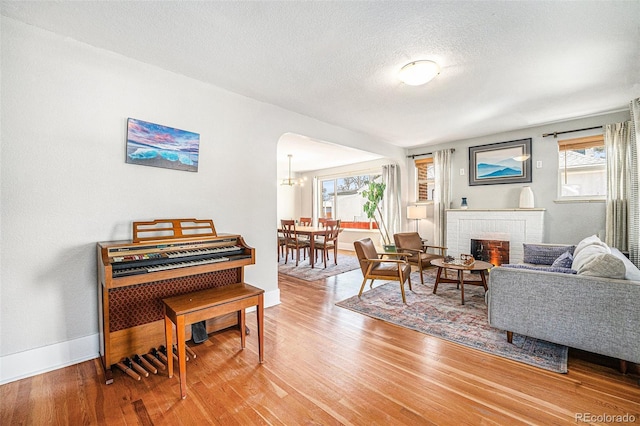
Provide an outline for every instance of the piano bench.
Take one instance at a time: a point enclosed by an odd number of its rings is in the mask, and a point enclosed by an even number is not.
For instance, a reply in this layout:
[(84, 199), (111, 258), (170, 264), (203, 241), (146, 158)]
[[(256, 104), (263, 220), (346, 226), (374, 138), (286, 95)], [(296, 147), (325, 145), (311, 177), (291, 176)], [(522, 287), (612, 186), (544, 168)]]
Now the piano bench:
[[(264, 343), (263, 338), (264, 306), (264, 290), (252, 286), (245, 283), (238, 283), (179, 295), (164, 299), (163, 298), (166, 346), (170, 351), (173, 346), (173, 325), (177, 326), (176, 331), (181, 398), (186, 399), (186, 371), (185, 326), (214, 317), (234, 312), (238, 312), (238, 319), (241, 337), (241, 346), (244, 350), (246, 337), (245, 322), (245, 308), (257, 306), (257, 321), (259, 352), (259, 363), (263, 362)], [(173, 377), (173, 363), (169, 355), (168, 370), (169, 378)]]

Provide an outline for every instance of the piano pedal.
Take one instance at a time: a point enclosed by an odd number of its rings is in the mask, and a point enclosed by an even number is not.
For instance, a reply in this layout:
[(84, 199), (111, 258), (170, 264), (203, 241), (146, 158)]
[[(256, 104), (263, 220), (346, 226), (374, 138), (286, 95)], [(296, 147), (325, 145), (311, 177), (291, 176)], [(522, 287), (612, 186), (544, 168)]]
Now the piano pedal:
[(165, 370), (166, 369), (166, 365), (159, 360), (158, 352), (156, 348), (152, 348), (150, 352), (149, 353), (144, 355), (145, 358), (149, 361), (156, 367), (161, 370)]
[[(160, 354), (164, 356), (165, 360), (164, 358), (163, 361), (167, 360), (166, 362), (168, 362), (168, 355), (169, 356), (167, 348), (163, 345), (161, 345), (158, 349)], [(172, 356), (174, 361), (178, 361), (178, 357), (177, 354), (172, 351)]]
[(160, 346), (157, 350), (154, 347), (152, 352), (163, 364), (167, 365), (168, 363), (168, 359), (166, 353), (166, 349), (164, 346)]
[(187, 345), (185, 343), (185, 348), (187, 353), (191, 358), (195, 359), (197, 356), (195, 352)]
[(137, 354), (133, 356), (133, 361), (138, 364), (142, 366), (145, 370), (153, 374), (157, 374), (158, 371), (157, 368), (144, 358)]
[(148, 377), (149, 376), (149, 372), (148, 372), (140, 365), (136, 363), (130, 358), (125, 358), (123, 362), (127, 367), (132, 369), (137, 372), (140, 376), (144, 377)]
[(122, 362), (117, 362), (115, 365), (122, 371), (134, 379), (139, 381), (142, 379), (141, 378), (132, 368), (128, 367), (125, 363), (121, 361)]
[[(178, 360), (178, 347), (177, 345), (173, 345), (173, 359)], [(184, 359), (185, 361), (189, 361), (189, 354), (186, 354), (185, 358)], [(185, 343), (185, 350), (187, 349), (187, 345)]]

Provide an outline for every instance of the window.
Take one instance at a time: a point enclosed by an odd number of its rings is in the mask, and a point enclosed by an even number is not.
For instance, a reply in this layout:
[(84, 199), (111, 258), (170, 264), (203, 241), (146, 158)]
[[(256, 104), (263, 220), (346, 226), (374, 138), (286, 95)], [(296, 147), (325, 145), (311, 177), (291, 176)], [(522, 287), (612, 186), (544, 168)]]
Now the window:
[(341, 228), (377, 229), (376, 222), (368, 218), (364, 212), (363, 207), (366, 200), (362, 197), (362, 191), (373, 181), (377, 182), (381, 181), (381, 174), (372, 174), (370, 175), (364, 175), (346, 176), (328, 179), (324, 179), (320, 181), (321, 195), (321, 204), (320, 218), (329, 218), (341, 220)]
[(416, 198), (417, 202), (431, 201), (433, 200), (435, 185), (435, 173), (433, 161), (433, 158), (427, 158), (425, 159), (415, 160), (416, 174), (417, 179), (416, 184), (417, 191)]
[(575, 139), (563, 140), (558, 142), (559, 154), (559, 197), (565, 199), (578, 198), (604, 198), (606, 194), (606, 153), (603, 134)]

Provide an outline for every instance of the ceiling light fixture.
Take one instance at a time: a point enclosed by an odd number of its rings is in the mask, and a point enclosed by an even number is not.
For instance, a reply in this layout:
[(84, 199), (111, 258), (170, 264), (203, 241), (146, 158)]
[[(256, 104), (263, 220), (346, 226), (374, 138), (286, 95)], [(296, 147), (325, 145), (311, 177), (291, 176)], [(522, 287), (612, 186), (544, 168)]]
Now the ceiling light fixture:
[(440, 68), (435, 62), (427, 60), (420, 60), (411, 62), (402, 67), (399, 73), (399, 79), (407, 85), (416, 86), (425, 84), (431, 80), (440, 73)]
[(305, 182), (301, 179), (295, 179), (291, 177), (291, 164), (292, 154), (288, 154), (288, 178), (283, 179), (281, 183), (281, 185), (289, 186), (293, 186), (298, 185), (303, 186)]

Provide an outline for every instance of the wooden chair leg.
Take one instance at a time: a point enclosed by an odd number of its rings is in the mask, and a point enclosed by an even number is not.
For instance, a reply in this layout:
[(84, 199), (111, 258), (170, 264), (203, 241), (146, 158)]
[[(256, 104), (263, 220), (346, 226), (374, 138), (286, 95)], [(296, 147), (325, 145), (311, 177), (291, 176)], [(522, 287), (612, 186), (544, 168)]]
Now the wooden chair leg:
[[(364, 288), (366, 284), (367, 279), (366, 276), (363, 280), (360, 290), (358, 294), (358, 297), (360, 297), (363, 292)], [(373, 283), (373, 280), (372, 281)]]

